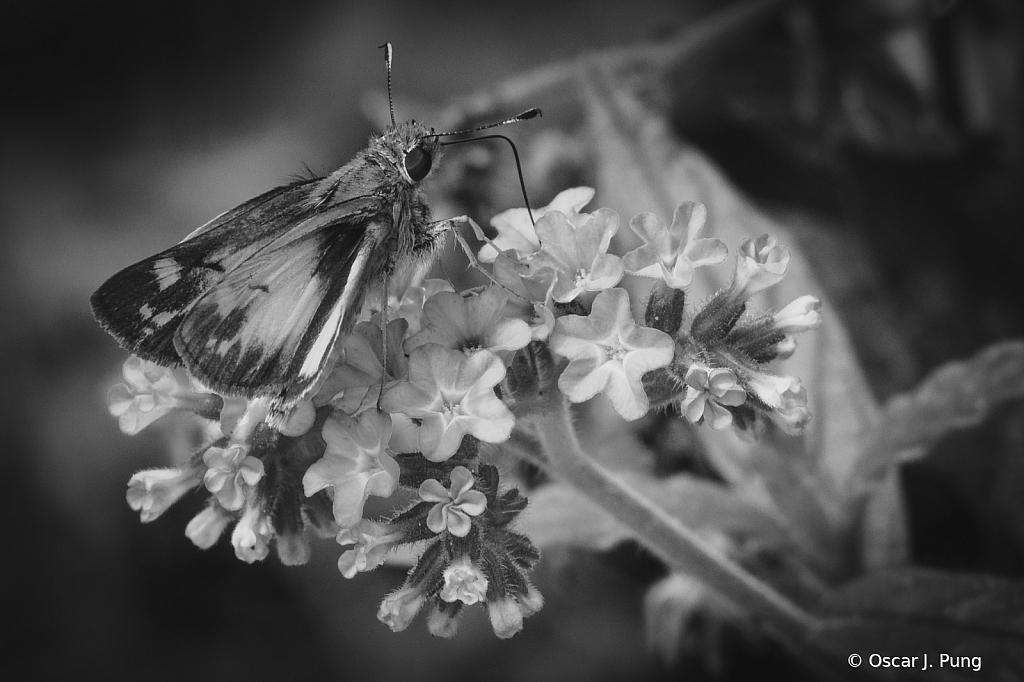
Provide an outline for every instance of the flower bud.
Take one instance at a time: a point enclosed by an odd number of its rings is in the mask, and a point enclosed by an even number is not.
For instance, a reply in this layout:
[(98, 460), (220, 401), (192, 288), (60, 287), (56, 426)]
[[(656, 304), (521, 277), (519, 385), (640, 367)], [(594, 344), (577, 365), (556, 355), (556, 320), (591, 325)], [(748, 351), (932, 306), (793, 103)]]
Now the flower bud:
[(685, 290), (671, 288), (660, 280), (650, 294), (645, 314), (645, 325), (661, 331), (674, 336), (681, 328), (685, 307)]
[(216, 543), (232, 518), (218, 503), (212, 503), (192, 519), (187, 526), (185, 532), (186, 536), (200, 549), (208, 549)]
[(520, 631), (523, 626), (523, 611), (515, 598), (509, 596), (495, 601), (488, 602), (488, 611), (491, 623), (495, 633), (500, 639), (508, 639)]
[(776, 356), (777, 359), (786, 359), (792, 356), (795, 352), (797, 345), (795, 338), (791, 336), (787, 336), (775, 346)]
[(731, 298), (742, 300), (779, 282), (785, 275), (791, 256), (787, 248), (779, 246), (775, 238), (767, 234), (763, 234), (755, 239), (747, 239), (742, 242), (739, 249), (733, 283), (730, 288)]
[(283, 421), (278, 427), (279, 432), (284, 436), (293, 437), (303, 436), (313, 425), (316, 419), (316, 412), (312, 402), (309, 400), (305, 400), (298, 403), (295, 408)]
[(524, 617), (528, 617), (533, 615), (540, 611), (543, 606), (543, 597), (539, 591), (532, 585), (530, 585), (528, 591), (519, 597), (520, 609)]
[(311, 554), (311, 549), (309, 541), (302, 532), (296, 532), (278, 536), (276, 543), (276, 548), (279, 559), (283, 565), (290, 566), (304, 565), (308, 562)]
[(432, 635), (448, 639), (454, 637), (457, 633), (460, 621), (461, 610), (457, 610), (453, 613), (439, 607), (436, 605), (427, 618), (427, 624), (428, 630)]
[(132, 510), (140, 512), (141, 522), (147, 523), (156, 519), (190, 489), (197, 485), (198, 480), (193, 476), (193, 472), (175, 468), (143, 470), (137, 473), (129, 480), (126, 498)]
[(265, 559), (269, 552), (269, 542), (273, 534), (272, 528), (267, 518), (254, 506), (248, 506), (236, 526), (232, 535), (232, 544), (235, 549), (236, 556), (247, 563), (251, 563)]
[(821, 301), (814, 296), (806, 295), (796, 299), (774, 315), (773, 319), (777, 330), (787, 334), (797, 333), (818, 328), (822, 322), (820, 313)]
[(425, 602), (425, 596), (416, 588), (404, 587), (384, 598), (380, 606), (377, 618), (394, 632), (401, 632), (407, 628)]

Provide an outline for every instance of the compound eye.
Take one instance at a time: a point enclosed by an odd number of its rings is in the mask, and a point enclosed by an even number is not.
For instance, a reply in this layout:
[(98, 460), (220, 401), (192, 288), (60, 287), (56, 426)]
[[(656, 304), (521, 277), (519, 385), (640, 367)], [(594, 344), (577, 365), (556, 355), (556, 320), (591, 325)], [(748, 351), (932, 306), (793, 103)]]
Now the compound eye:
[(414, 147), (405, 154), (404, 162), (406, 173), (413, 182), (418, 182), (424, 179), (431, 170), (432, 162), (431, 155), (420, 147)]

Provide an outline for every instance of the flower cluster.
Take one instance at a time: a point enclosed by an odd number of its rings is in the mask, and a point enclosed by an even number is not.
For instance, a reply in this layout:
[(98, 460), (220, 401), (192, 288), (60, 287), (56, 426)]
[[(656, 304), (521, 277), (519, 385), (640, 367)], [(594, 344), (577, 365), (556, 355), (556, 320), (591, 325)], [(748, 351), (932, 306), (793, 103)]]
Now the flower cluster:
[[(425, 606), (428, 629), (437, 636), (453, 636), (465, 606), (484, 604), (498, 637), (512, 636), (543, 603), (528, 577), (540, 553), (513, 525), (528, 502), (517, 488), (503, 485), (497, 468), (485, 461), (484, 445), (506, 443), (519, 428), (528, 431), (555, 404), (587, 402), (600, 394), (625, 421), (637, 420), (655, 407), (669, 409), (693, 423), (758, 431), (773, 423), (794, 434), (809, 420), (806, 392), (797, 378), (770, 373), (768, 363), (794, 353), (793, 335), (819, 325), (818, 299), (805, 295), (776, 313), (747, 310), (750, 296), (783, 278), (790, 253), (767, 234), (740, 243), (732, 283), (695, 310), (687, 310), (686, 293), (697, 268), (722, 264), (728, 253), (721, 240), (700, 237), (707, 213), (701, 204), (681, 204), (669, 226), (653, 214), (639, 214), (628, 223), (643, 245), (621, 257), (610, 252), (620, 217), (611, 209), (583, 212), (594, 190), (579, 188), (563, 192), (544, 210), (513, 209), (494, 218), (495, 237), (486, 241), (478, 257), (490, 265), (491, 286), (458, 294), (446, 281), (425, 280), (396, 293), (382, 310), (368, 310), (339, 345), (336, 362), (312, 397), (281, 413), (263, 398), (247, 399), (210, 392), (181, 369), (169, 369), (132, 357), (124, 364), (125, 383), (112, 388), (109, 407), (124, 432), (132, 435), (174, 410), (199, 416), (210, 440), (179, 468), (142, 471), (129, 481), (128, 503), (148, 523), (191, 489), (205, 488), (209, 504), (187, 525), (186, 534), (200, 549), (212, 546), (228, 529), (237, 557), (248, 562), (265, 559), (273, 545), (284, 564), (301, 564), (309, 559), (312, 535), (333, 536), (343, 549), (337, 565), (346, 579), (378, 567), (397, 549), (417, 557), (402, 587), (384, 599), (377, 617), (395, 631), (404, 629)], [(642, 322), (635, 319), (623, 281), (633, 277), (656, 279)]]

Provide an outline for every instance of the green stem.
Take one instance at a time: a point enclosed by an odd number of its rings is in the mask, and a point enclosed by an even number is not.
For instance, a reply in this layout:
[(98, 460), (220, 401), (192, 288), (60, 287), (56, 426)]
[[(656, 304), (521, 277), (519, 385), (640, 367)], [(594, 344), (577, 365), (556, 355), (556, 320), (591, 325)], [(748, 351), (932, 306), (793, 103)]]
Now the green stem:
[(806, 642), (811, 633), (821, 625), (817, 619), (716, 551), (693, 531), (609, 472), (582, 451), (573, 426), (568, 404), (563, 403), (561, 408), (552, 410), (537, 421), (538, 431), (552, 473), (581, 492), (634, 533), (638, 541), (661, 558), (671, 568), (694, 577), (764, 622), (790, 643)]

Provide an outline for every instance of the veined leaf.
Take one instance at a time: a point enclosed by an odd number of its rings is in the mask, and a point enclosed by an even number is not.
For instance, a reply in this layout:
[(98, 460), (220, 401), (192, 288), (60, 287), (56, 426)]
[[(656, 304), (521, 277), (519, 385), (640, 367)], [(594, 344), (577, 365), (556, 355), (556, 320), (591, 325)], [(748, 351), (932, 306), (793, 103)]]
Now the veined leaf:
[[(815, 635), (817, 645), (846, 657), (855, 652), (861, 656), (865, 667), (872, 665), (869, 656), (918, 656), (917, 670), (906, 671), (909, 679), (953, 681), (985, 679), (1010, 682), (1024, 679), (1024, 582), (979, 575), (955, 575), (934, 571), (916, 569), (877, 573), (848, 585), (831, 596), (823, 615), (830, 617), (828, 625)], [(932, 667), (922, 670), (924, 653)]]
[(1024, 396), (1024, 341), (1008, 341), (991, 346), (965, 361), (946, 364), (933, 372), (912, 392), (892, 399), (885, 407), (873, 440), (858, 464), (858, 476), (867, 481), (878, 479), (892, 466), (921, 457), (944, 436), (953, 431), (979, 425), (1001, 402)]

